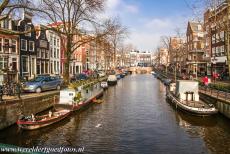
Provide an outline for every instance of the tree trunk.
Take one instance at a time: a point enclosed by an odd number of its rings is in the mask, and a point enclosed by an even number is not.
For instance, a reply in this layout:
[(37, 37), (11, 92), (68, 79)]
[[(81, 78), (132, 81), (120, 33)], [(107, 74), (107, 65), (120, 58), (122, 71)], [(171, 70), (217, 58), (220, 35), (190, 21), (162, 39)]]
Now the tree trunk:
[(64, 77), (64, 81), (66, 85), (68, 85), (70, 81), (70, 78), (69, 73), (70, 75), (69, 69), (71, 58), (72, 52), (71, 48), (71, 44), (72, 40), (70, 36), (68, 36), (67, 39), (66, 50), (65, 55), (66, 59), (65, 64)]

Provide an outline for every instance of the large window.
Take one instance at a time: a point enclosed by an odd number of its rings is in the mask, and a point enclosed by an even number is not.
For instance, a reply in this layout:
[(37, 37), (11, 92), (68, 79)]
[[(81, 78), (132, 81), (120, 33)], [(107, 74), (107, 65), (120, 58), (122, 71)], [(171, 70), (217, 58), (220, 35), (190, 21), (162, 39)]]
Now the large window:
[(61, 46), (58, 44), (60, 44), (60, 40), (58, 38), (57, 41), (57, 47)]
[(9, 53), (9, 39), (4, 39), (4, 51), (5, 53)]
[(34, 41), (29, 41), (29, 51), (34, 51)]
[(17, 59), (16, 58), (12, 58), (12, 70), (17, 70)]
[(16, 53), (17, 45), (17, 44), (16, 40), (12, 39), (11, 45), (12, 45), (11, 51), (12, 53)]
[(221, 31), (220, 34), (220, 41), (224, 42), (222, 41), (226, 40), (224, 38), (225, 33), (224, 35), (224, 31)]
[(22, 57), (22, 68), (23, 72), (28, 72), (28, 57)]
[(0, 69), (5, 69), (7, 66), (7, 62), (8, 62), (7, 58), (2, 58), (1, 56), (0, 61)]
[(45, 58), (48, 59), (49, 59), (49, 51), (47, 50), (45, 50)]
[(27, 40), (21, 39), (21, 50), (25, 50), (26, 52), (27, 48)]

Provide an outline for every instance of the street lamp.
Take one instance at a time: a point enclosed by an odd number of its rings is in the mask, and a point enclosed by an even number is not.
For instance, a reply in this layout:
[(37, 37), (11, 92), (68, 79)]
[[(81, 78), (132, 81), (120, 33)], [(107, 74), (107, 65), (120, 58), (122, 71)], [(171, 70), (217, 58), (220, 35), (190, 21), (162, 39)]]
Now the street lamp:
[(215, 78), (216, 74), (216, 64), (217, 60), (215, 56), (214, 58), (211, 59), (213, 65), (213, 69), (215, 70), (212, 70), (212, 74), (214, 79), (214, 83), (216, 80), (216, 76)]

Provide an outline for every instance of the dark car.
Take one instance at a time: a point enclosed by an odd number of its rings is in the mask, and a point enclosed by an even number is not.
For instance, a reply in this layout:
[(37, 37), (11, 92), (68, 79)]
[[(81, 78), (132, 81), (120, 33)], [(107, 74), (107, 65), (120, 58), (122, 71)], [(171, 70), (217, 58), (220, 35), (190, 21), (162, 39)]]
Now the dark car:
[(81, 80), (85, 80), (89, 78), (88, 77), (86, 74), (78, 74), (74, 75), (73, 77), (71, 77), (70, 81), (73, 82)]
[(57, 89), (58, 91), (61, 87), (62, 81), (61, 79), (57, 77), (47, 76), (39, 76), (34, 79), (24, 83), (22, 89), (26, 92), (35, 92), (39, 93), (46, 90)]

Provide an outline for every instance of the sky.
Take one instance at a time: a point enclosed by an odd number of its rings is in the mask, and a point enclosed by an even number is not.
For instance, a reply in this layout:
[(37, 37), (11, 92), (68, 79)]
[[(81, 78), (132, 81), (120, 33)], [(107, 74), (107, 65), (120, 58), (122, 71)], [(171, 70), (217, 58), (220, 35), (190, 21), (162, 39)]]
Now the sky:
[(126, 44), (131, 43), (137, 50), (144, 51), (151, 51), (151, 52), (155, 50), (159, 44), (161, 35), (165, 35), (168, 36), (172, 36), (176, 35), (175, 29), (179, 28), (181, 32), (185, 33), (188, 20), (194, 20), (195, 15), (193, 9), (191, 9), (194, 0), (107, 0), (105, 14), (110, 17), (118, 17), (121, 21), (122, 25), (128, 28), (129, 32), (129, 36), (125, 41)]

